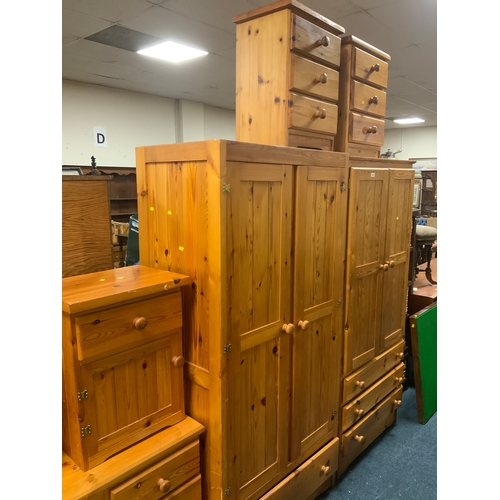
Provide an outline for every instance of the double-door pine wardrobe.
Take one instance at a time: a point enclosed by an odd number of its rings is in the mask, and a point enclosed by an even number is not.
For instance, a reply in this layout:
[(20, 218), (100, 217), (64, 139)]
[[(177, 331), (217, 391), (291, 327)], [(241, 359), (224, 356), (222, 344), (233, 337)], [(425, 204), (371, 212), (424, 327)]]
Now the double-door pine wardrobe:
[[(136, 148), (140, 264), (190, 275), (193, 284), (183, 287), (183, 323), (186, 413), (207, 428), (201, 442), (203, 499), (309, 499), (334, 484), (337, 474), (394, 421), (401, 388), (400, 368), (406, 306), (413, 177), (410, 161), (351, 167), (348, 154), (232, 141), (216, 140)], [(352, 410), (359, 398), (363, 413)]]

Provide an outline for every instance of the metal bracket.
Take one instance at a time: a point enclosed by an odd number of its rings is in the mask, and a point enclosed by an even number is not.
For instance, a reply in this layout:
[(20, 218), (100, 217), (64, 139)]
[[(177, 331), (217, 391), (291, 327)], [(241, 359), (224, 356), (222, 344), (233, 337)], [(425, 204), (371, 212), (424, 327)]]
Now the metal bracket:
[(342, 192), (346, 191), (347, 187), (347, 184), (345, 182), (341, 182), (340, 187), (341, 192)]
[(81, 430), (81, 436), (84, 437), (91, 434), (91, 426), (90, 424), (85, 427), (82, 427)]
[(230, 488), (226, 488), (224, 491), (224, 496), (226, 497), (230, 496), (231, 492), (231, 488), (229, 487)]
[(77, 394), (79, 403), (80, 402), (84, 400), (84, 399), (88, 399), (88, 391), (89, 390), (85, 389), (82, 391), (78, 391)]
[(223, 346), (225, 347), (223, 349), (226, 354), (231, 352), (232, 348), (232, 346), (230, 343)]
[(224, 184), (223, 187), (223, 193), (230, 193), (230, 184)]

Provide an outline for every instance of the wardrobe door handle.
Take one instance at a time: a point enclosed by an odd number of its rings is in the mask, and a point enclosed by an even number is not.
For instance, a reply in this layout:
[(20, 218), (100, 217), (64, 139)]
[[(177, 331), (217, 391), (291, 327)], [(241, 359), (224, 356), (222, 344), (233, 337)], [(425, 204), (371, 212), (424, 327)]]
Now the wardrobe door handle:
[(308, 330), (310, 328), (310, 324), (309, 321), (305, 320), (301, 320), (298, 322), (298, 326), (304, 331)]
[(178, 368), (183, 366), (185, 361), (184, 357), (182, 356), (174, 356), (171, 361), (174, 366), (174, 367)]
[(293, 334), (295, 329), (295, 326), (292, 324), (283, 324), (282, 329), (284, 331), (288, 334)]

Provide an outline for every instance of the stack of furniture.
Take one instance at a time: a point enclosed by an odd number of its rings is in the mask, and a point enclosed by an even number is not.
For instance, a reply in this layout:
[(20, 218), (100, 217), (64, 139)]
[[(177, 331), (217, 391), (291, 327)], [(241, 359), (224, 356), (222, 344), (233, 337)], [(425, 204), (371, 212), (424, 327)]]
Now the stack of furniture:
[(199, 473), (199, 436), (204, 430), (202, 425), (185, 415), (183, 369), (181, 288), (192, 283), (188, 276), (137, 266), (64, 278), (62, 282), (63, 439), (63, 498), (90, 499), (160, 498), (169, 493), (173, 499), (189, 488), (193, 499), (201, 499), (201, 477)]

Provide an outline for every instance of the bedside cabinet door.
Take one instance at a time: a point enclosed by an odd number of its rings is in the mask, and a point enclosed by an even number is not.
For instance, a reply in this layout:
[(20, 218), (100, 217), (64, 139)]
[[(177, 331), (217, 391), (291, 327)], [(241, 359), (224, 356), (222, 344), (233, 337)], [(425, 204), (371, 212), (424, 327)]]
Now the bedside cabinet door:
[(100, 463), (111, 455), (167, 426), (175, 424), (184, 418), (182, 335), (180, 328), (166, 334), (165, 338), (147, 344), (91, 363), (81, 365), (82, 378), (88, 397), (84, 402), (85, 413), (82, 423), (82, 443), (89, 448), (89, 465)]

